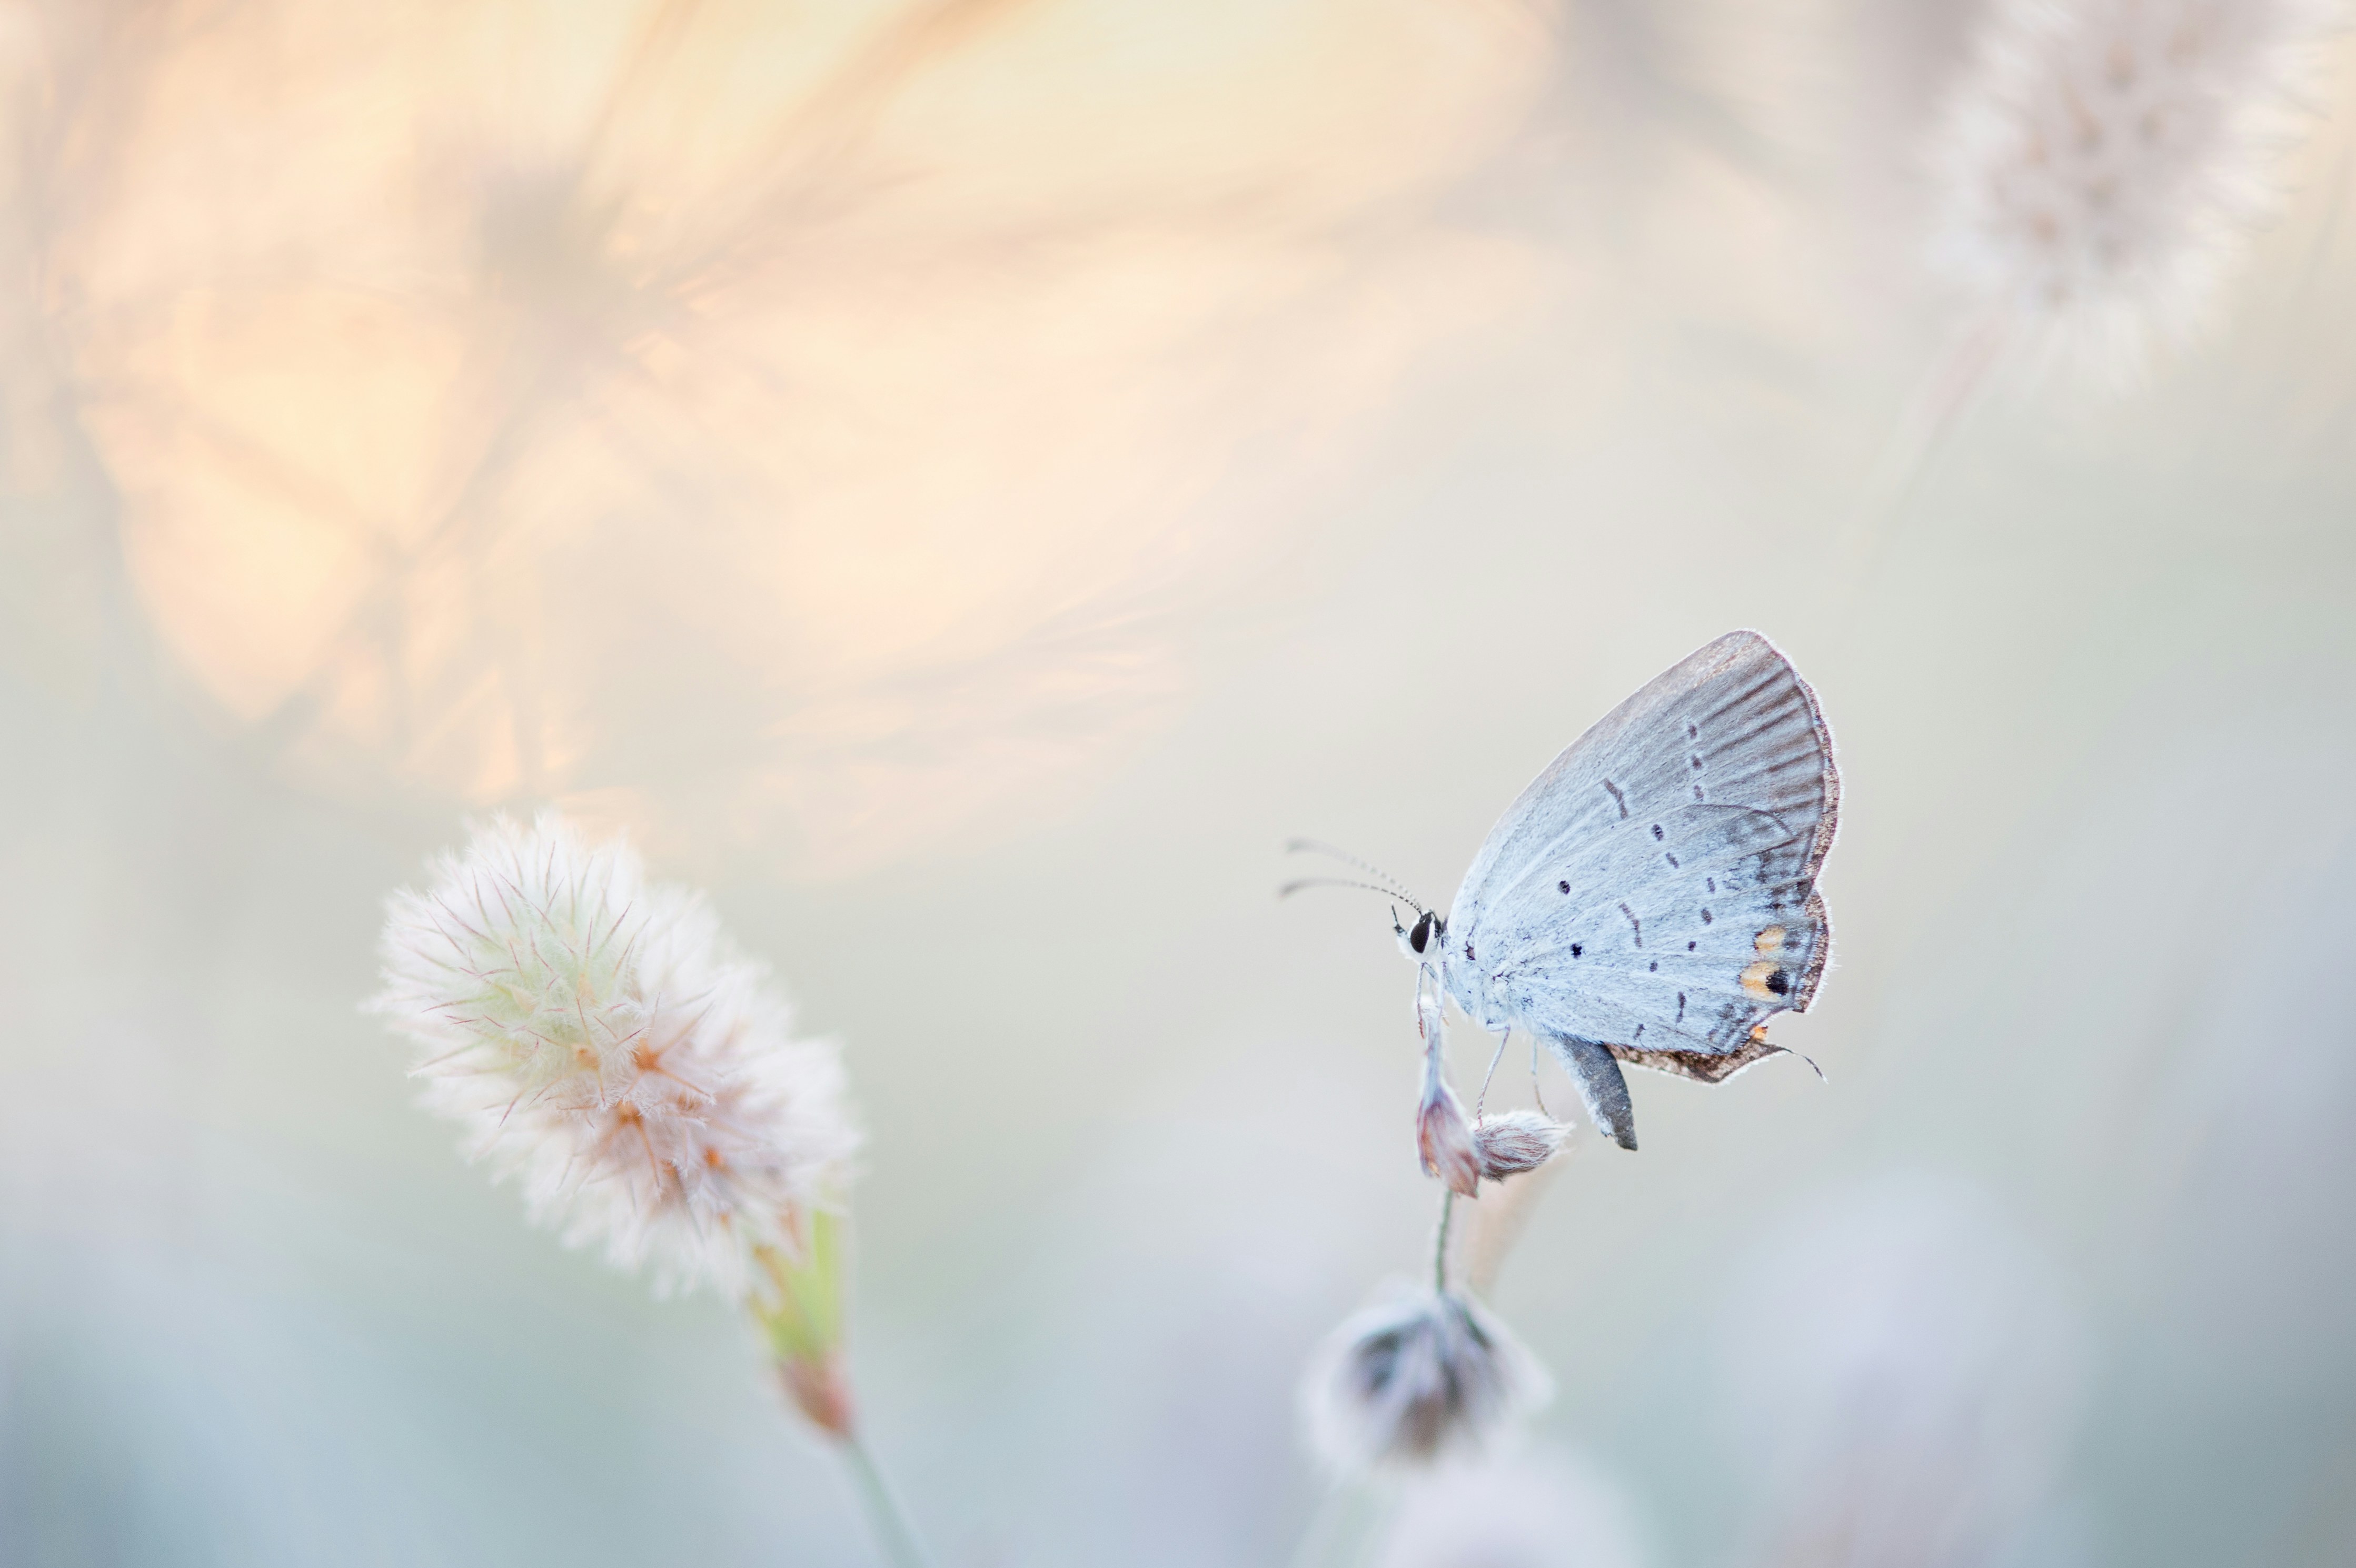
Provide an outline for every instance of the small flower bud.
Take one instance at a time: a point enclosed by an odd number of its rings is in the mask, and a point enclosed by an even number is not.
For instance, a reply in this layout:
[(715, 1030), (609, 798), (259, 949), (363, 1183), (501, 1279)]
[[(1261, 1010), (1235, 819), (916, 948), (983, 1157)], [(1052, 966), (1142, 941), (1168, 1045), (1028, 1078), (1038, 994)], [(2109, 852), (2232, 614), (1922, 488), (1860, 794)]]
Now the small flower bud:
[(1483, 1169), (1472, 1133), (1458, 1099), (1443, 1079), (1428, 1075), (1417, 1122), (1419, 1153), (1425, 1174), (1440, 1178), (1451, 1189), (1462, 1196), (1473, 1197)]
[(1422, 1289), (1372, 1306), (1345, 1320), (1327, 1341), (1304, 1382), (1304, 1401), (1312, 1442), (1321, 1456), (1337, 1472), (1347, 1474), (1376, 1466), (1419, 1466), (1486, 1447), (1515, 1419), (1543, 1403), (1552, 1391), (1545, 1371), (1501, 1323), (1467, 1296)]
[(1569, 1129), (1534, 1111), (1513, 1111), (1484, 1117), (1472, 1129), (1482, 1177), (1495, 1181), (1538, 1168), (1562, 1148)]
[(854, 1408), (849, 1382), (839, 1356), (830, 1354), (820, 1359), (783, 1360), (776, 1365), (781, 1386), (798, 1409), (819, 1429), (835, 1438), (850, 1437), (854, 1425)]

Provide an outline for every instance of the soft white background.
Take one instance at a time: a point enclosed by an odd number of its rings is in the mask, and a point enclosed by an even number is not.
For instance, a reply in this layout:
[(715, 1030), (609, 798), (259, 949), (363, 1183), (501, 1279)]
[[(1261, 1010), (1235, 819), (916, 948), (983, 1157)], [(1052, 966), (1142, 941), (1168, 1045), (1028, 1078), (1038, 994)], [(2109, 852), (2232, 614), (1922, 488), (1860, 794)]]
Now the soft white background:
[[(860, 1563), (849, 1488), (763, 1383), (746, 1331), (716, 1302), (665, 1302), (533, 1230), (411, 1103), (399, 1049), (365, 1016), (381, 898), (482, 810), (555, 800), (644, 843), (656, 875), (698, 881), (847, 1055), (865, 1122), (855, 1361), (873, 1436), (948, 1563), (1278, 1563), (1318, 1500), (1291, 1416), (1295, 1371), (1325, 1327), (1425, 1247), (1431, 1196), (1411, 1160), (1411, 983), (1373, 898), (1273, 896), (1293, 833), (1344, 843), (1443, 901), (1497, 811), (1553, 752), (1644, 678), (1731, 626), (1764, 629), (1814, 682), (1840, 746), (1845, 821), (1826, 875), (1836, 967), (1788, 1058), (1719, 1089), (1639, 1076), (1640, 1155), (1583, 1143), (1506, 1268), (1494, 1300), (1558, 1377), (1542, 1436), (1580, 1477), (1549, 1563), (1795, 1563), (1845, 1529), (1924, 1563), (2319, 1565), (2356, 1551), (2356, 1031), (2345, 1005), (2356, 888), (2356, 312), (2344, 71), (2211, 335), (2124, 400), (1999, 381), (1901, 497), (1869, 476), (1954, 317), (1921, 273), (1920, 148), (1974, 6), (1455, 5), (972, 7), (876, 52), (889, 7), (716, 8), (580, 176), (584, 209), (634, 211), (622, 239), (495, 230), (588, 115), (563, 96), (653, 50), (631, 5), (595, 24), (509, 5), (464, 48), (342, 38), (339, 7), (12, 11), (7, 444), (0, 549), (0, 1556), (13, 1564)], [(337, 507), (252, 478), (284, 457), (367, 501), (477, 438), (506, 420), (490, 497), (388, 499), (383, 547), (305, 551)], [(825, 175), (748, 218), (728, 203), (773, 151), (766, 94), (809, 112)], [(708, 219), (739, 247), (722, 284), (673, 286), (639, 265)], [(382, 591), (402, 611), (348, 647), (304, 618)], [(481, 547), (407, 554), (445, 503), (489, 520)], [(388, 720), (377, 657), (417, 673), (405, 718)], [(622, 260), (591, 287), (568, 245)]]

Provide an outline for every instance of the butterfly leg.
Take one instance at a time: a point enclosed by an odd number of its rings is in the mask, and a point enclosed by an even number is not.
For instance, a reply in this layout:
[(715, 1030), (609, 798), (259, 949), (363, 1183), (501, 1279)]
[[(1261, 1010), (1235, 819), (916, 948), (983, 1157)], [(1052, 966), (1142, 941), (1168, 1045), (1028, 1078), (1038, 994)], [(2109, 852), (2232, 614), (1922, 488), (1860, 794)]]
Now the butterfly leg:
[(1510, 1027), (1501, 1038), (1483, 1078), (1473, 1112), (1474, 1122), (1478, 1122), (1482, 1116), (1485, 1103), (1485, 1097), (1493, 1080), (1497, 1068), (1510, 1042)]
[(1620, 1066), (1604, 1045), (1573, 1036), (1547, 1036), (1547, 1043), (1573, 1079), (1589, 1113), (1600, 1132), (1631, 1152), (1638, 1146), (1633, 1128), (1632, 1099)]

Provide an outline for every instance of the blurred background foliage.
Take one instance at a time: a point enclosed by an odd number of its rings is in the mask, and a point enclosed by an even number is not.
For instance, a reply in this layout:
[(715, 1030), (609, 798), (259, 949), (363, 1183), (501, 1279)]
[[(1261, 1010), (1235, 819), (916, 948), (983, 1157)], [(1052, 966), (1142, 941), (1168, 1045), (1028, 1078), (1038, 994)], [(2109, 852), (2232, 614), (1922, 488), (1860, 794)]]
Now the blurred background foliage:
[(1847, 810), (1825, 884), (1839, 940), (1820, 1008), (1779, 1031), (1826, 1070), (1772, 1065), (1720, 1089), (1644, 1078), (1641, 1156), (1585, 1144), (1537, 1211), (1495, 1297), (1562, 1386), (1537, 1454), (1404, 1509), (1386, 1564), (1456, 1563), (1479, 1516), (1506, 1564), (2333, 1564), (2356, 1549), (2356, 1034), (2340, 1004), (2356, 931), (2348, 781), (2356, 760), (2356, 299), (2348, 47), (2334, 45), (2284, 189), (2210, 336), (2125, 397), (1997, 383), (1897, 490), (1871, 476), (1954, 319), (1923, 267), (1925, 141), (1981, 8), (1966, 0), (1332, 0), (323, 4), (282, 0), (32, 1), (0, 16), (0, 1557), (37, 1564), (864, 1562), (842, 1483), (779, 1412), (741, 1326), (712, 1302), (666, 1303), (525, 1226), (411, 1108), (397, 1051), (364, 1016), (381, 899), (477, 811), (551, 802), (644, 844), (657, 875), (698, 880), (847, 1054), (872, 1137), (858, 1205), (856, 1356), (876, 1437), (950, 1563), (1279, 1563), (1317, 1500), (1291, 1412), (1308, 1347), (1386, 1273), (1413, 1268), (1430, 1216), (1406, 1131), (1417, 1058), (1408, 983), (1377, 907), (1272, 898), (1294, 832), (1345, 843), (1443, 901), (1495, 813), (1552, 753), (1642, 680), (1730, 626), (1766, 630), (1815, 682), (1841, 746)]

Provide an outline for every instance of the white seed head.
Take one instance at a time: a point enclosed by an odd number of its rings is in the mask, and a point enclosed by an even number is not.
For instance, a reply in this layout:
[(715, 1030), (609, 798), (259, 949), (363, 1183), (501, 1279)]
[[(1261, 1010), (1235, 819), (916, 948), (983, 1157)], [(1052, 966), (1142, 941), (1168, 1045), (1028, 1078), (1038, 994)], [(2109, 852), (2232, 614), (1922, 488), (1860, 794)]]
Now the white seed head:
[(1538, 1168), (1563, 1148), (1569, 1129), (1535, 1111), (1516, 1110), (1483, 1117), (1472, 1130), (1482, 1176), (1494, 1182)]
[(1321, 1459), (1340, 1475), (1375, 1467), (1420, 1466), (1451, 1456), (1484, 1452), (1519, 1420), (1551, 1397), (1551, 1384), (1543, 1369), (1498, 1320), (1470, 1297), (1422, 1289), (1396, 1294), (1345, 1319), (1321, 1348), (1303, 1382), (1303, 1399), (1311, 1441)]
[(2201, 326), (2252, 227), (2276, 206), (2278, 160), (2297, 129), (2291, 102), (2328, 13), (2319, 0), (1997, 0), (1983, 27), (1976, 56), (1949, 102), (1935, 151), (1942, 206), (1933, 249), (1934, 265), (2024, 339), (2034, 357), (2118, 383), (2132, 380), (2156, 348), (2182, 341)]
[(418, 1046), (426, 1104), (468, 1129), (471, 1153), (521, 1178), (532, 1213), (574, 1243), (600, 1242), (617, 1265), (652, 1267), (659, 1289), (711, 1285), (740, 1297), (753, 1286), (753, 1248), (797, 1249), (802, 1215), (839, 1196), (858, 1138), (848, 1118), (840, 1058), (832, 1044), (793, 1039), (788, 1009), (761, 967), (735, 952), (701, 897), (682, 889), (646, 885), (637, 855), (620, 843), (591, 847), (552, 813), (526, 829), (502, 818), (477, 831), (463, 854), (441, 857), (427, 887), (393, 896), (383, 936), (384, 986), (370, 1006)]

